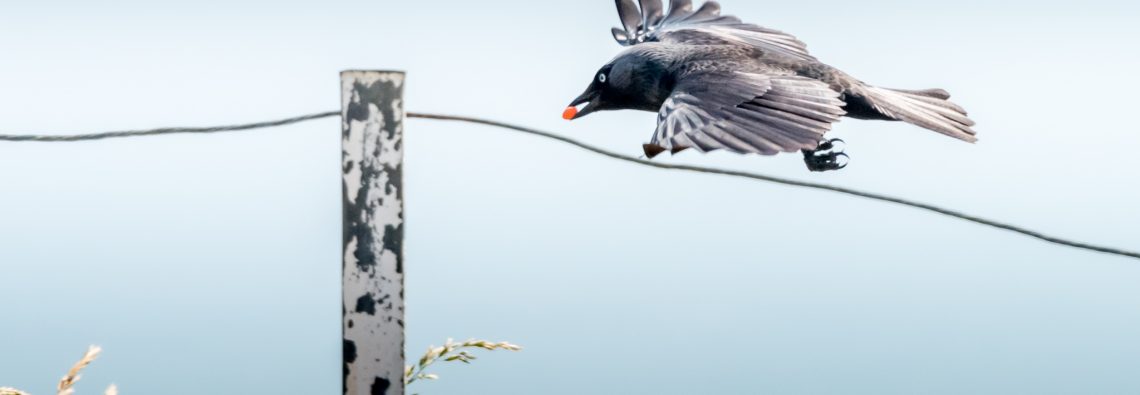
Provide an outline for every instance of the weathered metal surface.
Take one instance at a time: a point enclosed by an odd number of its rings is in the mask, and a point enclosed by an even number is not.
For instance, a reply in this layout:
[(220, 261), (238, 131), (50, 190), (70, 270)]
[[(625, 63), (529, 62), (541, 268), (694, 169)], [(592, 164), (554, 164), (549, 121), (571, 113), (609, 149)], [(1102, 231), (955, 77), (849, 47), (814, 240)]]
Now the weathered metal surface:
[(343, 323), (344, 393), (353, 395), (376, 394), (403, 394), (404, 344), (403, 242), (404, 224), (402, 172), (403, 154), (403, 72), (347, 71), (342, 73), (342, 119), (344, 247), (343, 255)]

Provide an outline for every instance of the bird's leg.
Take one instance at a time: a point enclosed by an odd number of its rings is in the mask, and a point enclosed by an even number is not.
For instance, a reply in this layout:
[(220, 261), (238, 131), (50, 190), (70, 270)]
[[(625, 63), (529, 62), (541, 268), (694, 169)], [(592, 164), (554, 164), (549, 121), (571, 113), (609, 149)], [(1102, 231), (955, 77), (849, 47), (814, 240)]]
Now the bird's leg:
[(842, 169), (847, 166), (849, 160), (849, 156), (843, 152), (845, 141), (838, 139), (829, 139), (821, 142), (815, 150), (803, 150), (804, 160), (809, 170), (815, 172), (820, 172), (838, 170)]

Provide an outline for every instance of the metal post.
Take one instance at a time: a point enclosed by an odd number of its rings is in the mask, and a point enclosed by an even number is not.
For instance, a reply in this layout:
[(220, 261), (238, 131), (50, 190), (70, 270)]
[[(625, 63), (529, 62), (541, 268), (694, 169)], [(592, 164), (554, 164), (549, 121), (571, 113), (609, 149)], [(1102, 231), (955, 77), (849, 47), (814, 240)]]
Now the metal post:
[(343, 264), (343, 391), (350, 395), (383, 394), (404, 395), (403, 374), (404, 366), (403, 215), (402, 165), (403, 161), (403, 95), (404, 73), (388, 71), (346, 71), (341, 73), (342, 93), (342, 149), (344, 237)]

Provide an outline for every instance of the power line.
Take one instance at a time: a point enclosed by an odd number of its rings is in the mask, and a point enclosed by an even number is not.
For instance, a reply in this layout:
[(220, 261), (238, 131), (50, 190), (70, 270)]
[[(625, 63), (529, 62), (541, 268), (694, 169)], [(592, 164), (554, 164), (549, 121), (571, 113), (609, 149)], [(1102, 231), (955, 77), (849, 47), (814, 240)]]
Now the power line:
[[(1125, 257), (1140, 259), (1140, 253), (1126, 250), (1095, 245), (1047, 235), (1033, 230), (975, 216), (961, 212), (915, 201), (826, 184), (802, 181), (748, 172), (654, 162), (606, 150), (552, 133), (516, 125), (473, 117), (435, 114), (407, 113), (408, 118), (466, 122), (507, 129), (560, 141), (600, 155), (623, 161), (656, 168), (732, 176), (786, 185), (834, 192), (921, 209), (986, 226), (1013, 232), (1055, 244)], [(280, 126), (341, 115), (339, 111), (330, 111), (273, 121), (236, 125), (194, 128), (169, 128), (70, 135), (0, 135), (0, 141), (29, 142), (69, 142), (182, 133), (213, 133), (248, 130)]]
[(748, 172), (654, 162), (617, 153), (593, 146), (565, 137), (547, 132), (485, 119), (459, 116), (408, 113), (408, 117), (468, 122), (508, 129), (561, 141), (598, 154), (624, 161), (657, 168), (733, 176), (799, 187), (831, 191), (925, 210), (991, 227), (1018, 233), (1052, 243), (1087, 250), (1140, 259), (1140, 253), (1068, 240), (1043, 234), (1036, 231), (943, 208), (928, 204), (880, 194), (860, 191), (832, 185), (795, 180)]
[(164, 128), (141, 130), (118, 131), (71, 135), (0, 135), (0, 141), (23, 142), (71, 142), (147, 136), (170, 134), (211, 133), (239, 131), (281, 126), (317, 119), (337, 116), (341, 115), (339, 111), (330, 111), (278, 120), (246, 124), (208, 127), (192, 127)]

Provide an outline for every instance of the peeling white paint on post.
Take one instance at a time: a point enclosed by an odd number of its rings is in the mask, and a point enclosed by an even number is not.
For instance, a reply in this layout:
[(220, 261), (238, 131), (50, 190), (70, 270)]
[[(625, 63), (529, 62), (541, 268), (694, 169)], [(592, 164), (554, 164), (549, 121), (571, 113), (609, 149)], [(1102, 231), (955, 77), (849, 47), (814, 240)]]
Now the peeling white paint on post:
[(403, 194), (402, 175), (403, 153), (403, 95), (404, 73), (385, 71), (346, 71), (341, 74), (342, 92), (342, 123), (344, 244), (343, 259), (343, 391), (351, 395), (382, 394), (403, 394), (404, 344), (403, 240)]

